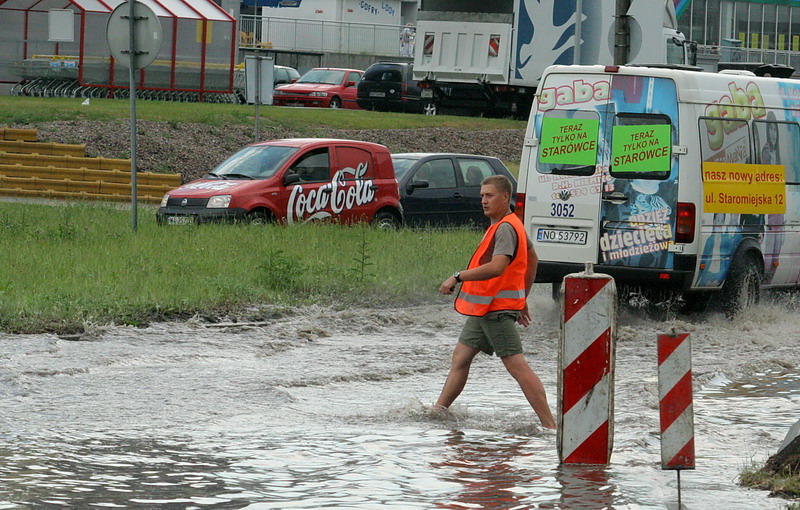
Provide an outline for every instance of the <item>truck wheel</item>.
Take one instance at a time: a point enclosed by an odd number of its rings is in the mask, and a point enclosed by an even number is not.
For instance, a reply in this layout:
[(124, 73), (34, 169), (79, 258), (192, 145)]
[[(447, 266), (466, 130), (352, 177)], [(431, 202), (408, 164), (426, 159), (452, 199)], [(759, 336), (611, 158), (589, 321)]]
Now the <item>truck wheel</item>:
[(424, 102), (423, 109), (423, 113), (426, 115), (437, 115), (438, 111), (436, 102), (431, 100)]
[(330, 100), (329, 107), (329, 108), (334, 109), (338, 109), (342, 107), (342, 103), (340, 98), (336, 96), (335, 96)]
[(395, 215), (390, 212), (386, 211), (381, 211), (376, 214), (372, 222), (372, 224), (376, 226), (381, 229), (397, 229), (400, 225), (400, 221)]
[(736, 258), (731, 266), (728, 276), (723, 286), (723, 310), (728, 317), (732, 317), (744, 310), (758, 303), (761, 296), (761, 289), (762, 273), (756, 257), (749, 254)]

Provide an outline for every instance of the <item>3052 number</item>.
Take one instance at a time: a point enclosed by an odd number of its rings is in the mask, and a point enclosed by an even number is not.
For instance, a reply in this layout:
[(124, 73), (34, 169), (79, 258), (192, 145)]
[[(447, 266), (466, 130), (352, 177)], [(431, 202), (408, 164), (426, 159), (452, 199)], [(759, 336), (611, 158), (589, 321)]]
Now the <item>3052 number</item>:
[(574, 210), (575, 206), (573, 204), (561, 203), (551, 203), (551, 216), (558, 217), (574, 217)]

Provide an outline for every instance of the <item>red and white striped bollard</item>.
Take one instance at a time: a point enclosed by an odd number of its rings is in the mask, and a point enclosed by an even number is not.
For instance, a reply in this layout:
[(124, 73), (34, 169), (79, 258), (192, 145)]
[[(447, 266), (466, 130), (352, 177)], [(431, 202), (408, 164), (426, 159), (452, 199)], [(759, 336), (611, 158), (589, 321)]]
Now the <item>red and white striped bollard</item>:
[(593, 274), (592, 263), (587, 263), (585, 272), (565, 276), (563, 282), (559, 355), (558, 402), (558, 426), (557, 439), (559, 458), (563, 464), (609, 464), (613, 443), (614, 357), (616, 331), (616, 317), (617, 295), (615, 282), (609, 275)]

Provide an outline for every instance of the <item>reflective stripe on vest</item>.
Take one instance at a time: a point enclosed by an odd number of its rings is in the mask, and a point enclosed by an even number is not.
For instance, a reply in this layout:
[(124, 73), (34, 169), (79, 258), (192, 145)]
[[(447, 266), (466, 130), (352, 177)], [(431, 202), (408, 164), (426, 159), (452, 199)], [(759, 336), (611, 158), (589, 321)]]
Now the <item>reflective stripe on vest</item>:
[(472, 269), (479, 266), (481, 258), (491, 246), (497, 229), (501, 223), (508, 223), (514, 228), (517, 236), (517, 251), (502, 275), (488, 280), (480, 281), (468, 281), (463, 283), (455, 301), (455, 308), (460, 314), (475, 316), (482, 316), (491, 311), (510, 310), (522, 310), (525, 305), (525, 276), (528, 256), (527, 247), (527, 237), (522, 223), (517, 216), (512, 213), (504, 217), (500, 221), (489, 227), (481, 243), (476, 250), (471, 259), (468, 269)]

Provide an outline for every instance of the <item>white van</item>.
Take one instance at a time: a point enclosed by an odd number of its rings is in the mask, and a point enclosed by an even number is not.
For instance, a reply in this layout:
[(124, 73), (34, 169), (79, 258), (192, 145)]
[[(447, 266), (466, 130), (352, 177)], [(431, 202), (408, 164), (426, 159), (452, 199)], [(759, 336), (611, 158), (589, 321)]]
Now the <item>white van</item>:
[(716, 294), (732, 313), (759, 300), (762, 287), (783, 287), (800, 285), (800, 81), (756, 76), (746, 71), (729, 74), (649, 67), (587, 66), (551, 66), (545, 72), (530, 115), (521, 162), (516, 208), (533, 240), (540, 262), (536, 282), (553, 282), (555, 293), (564, 275), (582, 270), (585, 262), (594, 262), (597, 271), (612, 275), (618, 283), (653, 290), (673, 290), (682, 293), (689, 304), (703, 306)]

